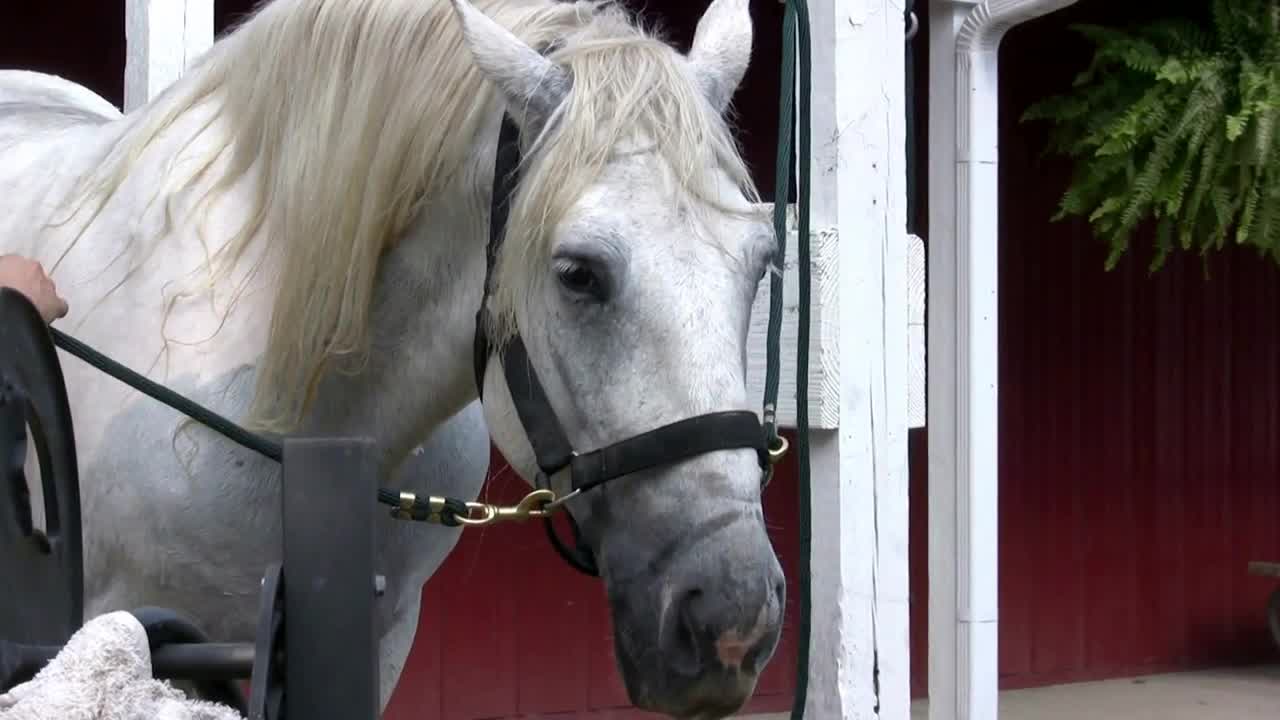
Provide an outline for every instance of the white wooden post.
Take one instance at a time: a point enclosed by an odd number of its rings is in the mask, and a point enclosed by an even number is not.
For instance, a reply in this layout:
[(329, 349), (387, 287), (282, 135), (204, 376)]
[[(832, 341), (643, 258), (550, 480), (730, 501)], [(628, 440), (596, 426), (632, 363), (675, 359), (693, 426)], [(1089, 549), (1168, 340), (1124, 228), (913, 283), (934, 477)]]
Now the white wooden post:
[(214, 0), (125, 0), (127, 53), (125, 75), (125, 112), (145, 104), (182, 76), (189, 64), (213, 44)]
[(1076, 0), (930, 0), (929, 229), (928, 405), (929, 461), (929, 720), (998, 720), (998, 291), (998, 47), (1005, 32), (1014, 26), (1070, 4)]
[(810, 0), (813, 76), (812, 117), (800, 121), (810, 123), (813, 145), (811, 186), (814, 237), (835, 237), (835, 284), (824, 301), (825, 325), (835, 331), (838, 351), (827, 360), (828, 382), (838, 390), (836, 429), (814, 431), (812, 441), (812, 637), (806, 717), (816, 719), (909, 719), (907, 428), (908, 347), (904, 71), (904, 17), (900, 4), (887, 0)]

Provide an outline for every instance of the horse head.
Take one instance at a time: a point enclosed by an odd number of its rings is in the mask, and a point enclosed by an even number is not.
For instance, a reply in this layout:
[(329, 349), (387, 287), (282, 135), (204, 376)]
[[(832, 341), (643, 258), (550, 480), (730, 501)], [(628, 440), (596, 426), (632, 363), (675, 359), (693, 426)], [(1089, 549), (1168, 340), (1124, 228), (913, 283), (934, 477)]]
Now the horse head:
[[(621, 12), (590, 6), (597, 17), (549, 48), (534, 48), (464, 0), (454, 2), (474, 62), (499, 94), (523, 152), (501, 244), (494, 258), (482, 325), (490, 344), (483, 352), (480, 374), (490, 432), (502, 453), (528, 482), (547, 482), (563, 498), (581, 468), (551, 474), (544, 451), (548, 443), (574, 449), (562, 459), (569, 466), (579, 451), (613, 448), (592, 465), (635, 465), (634, 473), (603, 475), (565, 502), (604, 581), (611, 605), (617, 658), (632, 700), (642, 707), (686, 718), (721, 717), (740, 709), (776, 646), (783, 618), (784, 577), (766, 532), (760, 499), (766, 470), (759, 449), (723, 440), (738, 430), (715, 422), (753, 409), (746, 388), (746, 345), (752, 299), (774, 256), (776, 241), (734, 145), (725, 115), (751, 55), (752, 29), (747, 0), (716, 0), (702, 18), (687, 56), (636, 29), (624, 33)], [(530, 426), (529, 413), (559, 425), (555, 440), (535, 441), (547, 428)], [(527, 375), (536, 378), (541, 406), (525, 409), (517, 399), (529, 395)], [(670, 447), (703, 442), (701, 451), (684, 453)], [(517, 367), (508, 351), (517, 342), (521, 356)], [(653, 432), (676, 423), (678, 434)], [(707, 418), (706, 427), (679, 422)]]

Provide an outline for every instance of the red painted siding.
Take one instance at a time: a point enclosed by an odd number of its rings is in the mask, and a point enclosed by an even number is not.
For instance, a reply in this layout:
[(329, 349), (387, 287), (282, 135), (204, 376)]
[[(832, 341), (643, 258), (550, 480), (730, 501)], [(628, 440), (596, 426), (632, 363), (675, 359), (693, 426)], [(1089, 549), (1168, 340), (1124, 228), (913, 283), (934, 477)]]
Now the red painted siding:
[[(1016, 122), (1029, 102), (1066, 89), (1089, 58), (1089, 49), (1065, 27), (1074, 22), (1123, 23), (1142, 18), (1151, 7), (1086, 0), (1010, 33), (1001, 48), (1001, 187), (1000, 660), (1001, 687), (1010, 688), (1148, 672), (1280, 659), (1267, 639), (1262, 607), (1272, 584), (1244, 573), (1249, 559), (1280, 559), (1280, 269), (1234, 247), (1203, 267), (1195, 257), (1178, 259), (1153, 277), (1146, 272), (1150, 235), (1137, 240), (1138, 254), (1112, 273), (1102, 271), (1104, 251), (1082, 222), (1048, 223), (1070, 173), (1067, 164), (1043, 156), (1044, 128)], [(911, 440), (912, 693), (927, 694), (927, 437), (913, 433)], [(1180, 0), (1159, 5), (1162, 10), (1203, 11), (1203, 2)], [(920, 125), (927, 123), (928, 97), (917, 98)], [(927, 62), (927, 48), (917, 49), (917, 64)]]
[(1280, 417), (1280, 339), (1275, 319), (1280, 311), (1280, 272), (1242, 251), (1211, 263), (1209, 279), (1195, 261), (1178, 261), (1153, 278), (1132, 261), (1108, 275), (1101, 271), (1103, 252), (1068, 226), (1048, 232), (1034, 220), (1044, 205), (1033, 200), (1034, 190), (1010, 214), (1002, 260), (1001, 439), (1001, 674), (1007, 687), (1058, 678), (1095, 677), (1139, 670), (1258, 660), (1275, 655), (1266, 638), (1262, 609), (1269, 584), (1244, 574), (1248, 559), (1280, 559)]
[(1247, 560), (1280, 556), (1280, 269), (1236, 247), (1202, 265), (1195, 257), (1181, 257), (1153, 276), (1146, 271), (1150, 234), (1135, 242), (1135, 252), (1110, 274), (1102, 270), (1105, 249), (1081, 222), (1048, 224), (1069, 174), (1068, 165), (1042, 157), (1045, 129), (1016, 122), (1025, 106), (1048, 93), (1065, 91), (1090, 52), (1064, 25), (1075, 20), (1122, 21), (1142, 11), (1090, 2), (1012, 33), (1002, 51), (1005, 58), (1036, 56), (1044, 63), (1006, 63), (1001, 89), (1001, 581), (1001, 674), (1004, 687), (1161, 669), (1248, 662), (1276, 657), (1265, 632), (1263, 605), (1271, 585), (1244, 573)]

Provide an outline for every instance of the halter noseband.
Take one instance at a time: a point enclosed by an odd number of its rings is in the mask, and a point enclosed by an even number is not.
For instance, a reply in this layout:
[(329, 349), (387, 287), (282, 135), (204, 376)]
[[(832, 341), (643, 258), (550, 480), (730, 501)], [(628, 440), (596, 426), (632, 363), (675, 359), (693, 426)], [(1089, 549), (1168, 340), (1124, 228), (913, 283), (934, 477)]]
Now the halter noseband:
[[(517, 413), (536, 457), (539, 470), (534, 486), (550, 490), (550, 477), (567, 468), (570, 472), (571, 491), (551, 503), (558, 506), (569, 498), (626, 475), (714, 451), (749, 448), (756, 451), (765, 482), (769, 478), (772, 461), (765, 430), (754, 411), (728, 411), (714, 412), (683, 419), (586, 453), (576, 452), (564, 431), (529, 360), (522, 338), (517, 334), (504, 347), (499, 357)], [(493, 348), (488, 333), (488, 300), (492, 290), (494, 264), (506, 230), (511, 200), (518, 182), (517, 169), (520, 163), (519, 130), (508, 114), (504, 116), (496, 153), (484, 292), (476, 318), (474, 366), (477, 390), (483, 401), (483, 382)], [(576, 544), (572, 551), (559, 539), (549, 514), (544, 517), (548, 536), (557, 552), (574, 568), (593, 577), (599, 574), (597, 564), (571, 516), (570, 521)]]

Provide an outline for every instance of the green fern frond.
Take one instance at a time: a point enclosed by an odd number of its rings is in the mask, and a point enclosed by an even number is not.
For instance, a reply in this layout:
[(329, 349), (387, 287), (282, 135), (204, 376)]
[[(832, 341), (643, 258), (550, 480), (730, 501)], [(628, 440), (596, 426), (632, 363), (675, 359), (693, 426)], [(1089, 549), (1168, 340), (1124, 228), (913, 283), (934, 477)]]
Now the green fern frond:
[(1182, 18), (1164, 18), (1130, 30), (1082, 23), (1071, 28), (1091, 42), (1095, 50), (1087, 67), (1077, 75), (1071, 92), (1043, 99), (1025, 110), (1022, 122), (1043, 121), (1051, 123), (1046, 152), (1072, 158), (1076, 168), (1052, 218), (1085, 217), (1097, 235), (1110, 243), (1106, 265), (1111, 268), (1129, 247), (1132, 235), (1146, 219), (1156, 223), (1151, 269), (1158, 269), (1173, 251), (1198, 249), (1202, 255), (1231, 241), (1254, 246), (1266, 257), (1280, 257), (1280, 141), (1275, 140), (1280, 122), (1280, 0), (1211, 0), (1212, 23), (1204, 26)]

